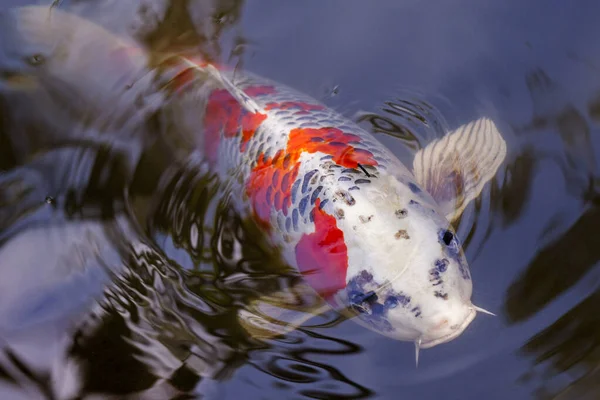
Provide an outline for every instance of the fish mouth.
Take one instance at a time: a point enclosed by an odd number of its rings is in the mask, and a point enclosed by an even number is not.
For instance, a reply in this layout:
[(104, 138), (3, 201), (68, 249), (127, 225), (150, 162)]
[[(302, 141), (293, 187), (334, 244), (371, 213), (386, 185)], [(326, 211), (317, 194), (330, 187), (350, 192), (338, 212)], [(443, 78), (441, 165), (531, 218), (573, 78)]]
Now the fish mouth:
[(448, 342), (460, 336), (474, 319), (476, 315), (476, 310), (471, 307), (469, 313), (461, 324), (457, 329), (450, 333), (441, 337), (426, 341), (422, 341), (416, 340), (420, 348), (424, 349), (433, 347), (440, 344)]

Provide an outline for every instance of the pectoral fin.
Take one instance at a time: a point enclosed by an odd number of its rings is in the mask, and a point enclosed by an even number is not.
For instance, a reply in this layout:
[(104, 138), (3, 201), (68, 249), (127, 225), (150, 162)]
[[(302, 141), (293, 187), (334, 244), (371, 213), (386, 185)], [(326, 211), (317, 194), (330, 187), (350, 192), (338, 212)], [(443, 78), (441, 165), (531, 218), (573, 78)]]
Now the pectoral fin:
[(260, 339), (270, 339), (293, 331), (312, 318), (331, 310), (329, 305), (305, 283), (299, 283), (293, 287), (282, 291), (263, 296), (253, 301), (246, 308), (238, 311), (238, 320), (240, 324), (252, 337)]
[(451, 222), (457, 220), (470, 202), (479, 196), (485, 184), (493, 178), (506, 155), (506, 144), (493, 121), (487, 118), (482, 118), (459, 127), (443, 137), (432, 142), (416, 154), (413, 163), (413, 170), (415, 178), (423, 188), (429, 192), (439, 205), (440, 209)]

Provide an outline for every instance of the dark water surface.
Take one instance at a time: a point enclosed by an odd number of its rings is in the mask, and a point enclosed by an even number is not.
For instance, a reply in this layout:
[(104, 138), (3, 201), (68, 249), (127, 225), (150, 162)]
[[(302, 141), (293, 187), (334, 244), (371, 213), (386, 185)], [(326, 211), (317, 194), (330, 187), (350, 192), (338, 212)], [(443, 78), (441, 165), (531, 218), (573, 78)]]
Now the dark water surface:
[[(418, 370), (414, 365), (414, 346), (382, 337), (332, 313), (310, 320), (303, 329), (266, 341), (253, 339), (238, 325), (235, 313), (262, 293), (288, 287), (296, 279), (230, 209), (202, 160), (171, 160), (164, 144), (141, 145), (138, 136), (120, 146), (60, 144), (36, 117), (42, 109), (29, 107), (9, 96), (0, 96), (0, 346), (0, 399), (146, 399), (195, 398), (222, 399), (376, 398), (389, 399), (600, 399), (600, 317), (599, 308), (600, 212), (597, 163), (600, 128), (600, 3), (596, 1), (431, 1), (332, 1), (328, 2), (139, 0), (131, 1), (62, 1), (60, 7), (88, 17), (121, 34), (130, 35), (152, 49), (195, 46), (218, 59), (287, 84), (319, 99), (373, 132), (410, 165), (412, 152), (453, 128), (484, 115), (494, 120), (507, 143), (508, 155), (495, 180), (488, 184), (481, 199), (469, 207), (458, 228), (472, 269), (475, 303), (499, 314), (497, 318), (479, 316), (459, 339), (422, 352)], [(12, 0), (1, 7), (25, 4)]]

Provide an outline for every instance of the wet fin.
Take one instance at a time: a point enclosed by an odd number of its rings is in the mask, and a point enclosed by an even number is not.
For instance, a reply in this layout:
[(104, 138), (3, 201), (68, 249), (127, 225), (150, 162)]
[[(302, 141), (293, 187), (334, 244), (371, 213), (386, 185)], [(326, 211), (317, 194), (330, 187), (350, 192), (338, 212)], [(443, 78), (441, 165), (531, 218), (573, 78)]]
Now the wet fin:
[(445, 136), (430, 143), (416, 154), (413, 163), (414, 176), (421, 186), (430, 193), (450, 222), (456, 221), (470, 202), (479, 196), (485, 184), (493, 178), (506, 155), (506, 144), (493, 121), (487, 118), (482, 118), (459, 127)]
[(298, 283), (291, 288), (260, 297), (238, 312), (238, 319), (241, 326), (253, 337), (259, 339), (269, 339), (290, 333), (312, 318), (320, 315), (332, 309), (320, 296), (305, 283)]

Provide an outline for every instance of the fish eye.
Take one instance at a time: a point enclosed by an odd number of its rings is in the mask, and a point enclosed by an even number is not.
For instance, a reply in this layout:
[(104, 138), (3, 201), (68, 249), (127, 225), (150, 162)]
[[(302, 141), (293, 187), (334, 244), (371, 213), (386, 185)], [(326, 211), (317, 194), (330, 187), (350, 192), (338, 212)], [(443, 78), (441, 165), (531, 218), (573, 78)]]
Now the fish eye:
[(454, 236), (452, 232), (448, 230), (446, 230), (443, 234), (442, 240), (448, 247), (452, 242), (452, 241), (454, 238)]
[(26, 58), (27, 63), (33, 66), (38, 66), (44, 63), (45, 61), (45, 57), (41, 54), (37, 53), (30, 56)]

